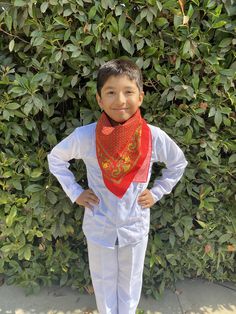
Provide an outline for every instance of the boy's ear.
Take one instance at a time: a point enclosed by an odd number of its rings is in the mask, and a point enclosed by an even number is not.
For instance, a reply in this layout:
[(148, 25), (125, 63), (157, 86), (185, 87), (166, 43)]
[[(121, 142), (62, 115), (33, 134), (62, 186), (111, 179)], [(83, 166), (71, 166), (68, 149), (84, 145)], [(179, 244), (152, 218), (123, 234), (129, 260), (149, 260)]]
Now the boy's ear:
[(139, 102), (140, 100), (139, 108), (141, 106), (143, 101), (144, 95), (144, 91), (141, 91), (139, 95)]
[(101, 109), (103, 109), (102, 102), (102, 100), (98, 93), (96, 93), (96, 98), (97, 102)]

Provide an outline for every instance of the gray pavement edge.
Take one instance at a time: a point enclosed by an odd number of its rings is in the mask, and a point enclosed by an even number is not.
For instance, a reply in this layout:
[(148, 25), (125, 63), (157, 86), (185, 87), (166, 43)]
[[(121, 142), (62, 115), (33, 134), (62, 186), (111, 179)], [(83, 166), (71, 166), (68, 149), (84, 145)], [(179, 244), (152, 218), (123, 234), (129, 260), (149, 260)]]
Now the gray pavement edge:
[[(175, 292), (166, 289), (161, 300), (156, 300), (142, 296), (139, 306), (140, 313), (151, 314), (236, 314), (236, 283), (222, 283), (220, 282), (214, 283), (199, 279), (187, 279), (177, 282)], [(79, 294), (78, 291), (67, 287), (58, 287), (42, 288), (40, 292), (36, 295), (26, 296), (23, 289), (13, 285), (9, 286), (4, 283), (0, 288), (0, 314), (97, 314), (94, 295), (83, 294)]]

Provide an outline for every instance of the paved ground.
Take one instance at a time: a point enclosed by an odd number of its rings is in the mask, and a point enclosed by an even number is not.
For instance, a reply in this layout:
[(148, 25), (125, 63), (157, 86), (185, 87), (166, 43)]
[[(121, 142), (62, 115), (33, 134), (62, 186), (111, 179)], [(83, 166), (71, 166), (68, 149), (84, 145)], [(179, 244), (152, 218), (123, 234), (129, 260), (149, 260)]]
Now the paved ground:
[[(236, 314), (236, 283), (210, 283), (204, 280), (185, 280), (176, 284), (176, 293), (166, 290), (162, 299), (158, 301), (148, 298), (142, 297), (139, 307), (147, 314), (206, 314), (210, 313), (219, 314)], [(0, 287), (0, 314), (83, 314), (97, 313), (94, 296), (77, 294), (78, 292), (69, 288), (64, 288), (54, 287), (41, 290), (39, 294), (31, 296), (25, 296), (23, 289), (15, 286), (8, 286), (5, 284)]]

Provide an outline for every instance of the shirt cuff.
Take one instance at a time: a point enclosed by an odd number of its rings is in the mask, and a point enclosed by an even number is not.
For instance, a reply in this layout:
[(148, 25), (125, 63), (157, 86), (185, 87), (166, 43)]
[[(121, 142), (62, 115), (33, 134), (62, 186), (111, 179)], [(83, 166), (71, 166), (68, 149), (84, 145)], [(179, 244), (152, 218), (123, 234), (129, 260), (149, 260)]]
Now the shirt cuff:
[(84, 190), (80, 185), (77, 185), (75, 189), (72, 191), (71, 190), (69, 194), (68, 192), (69, 195), (68, 195), (72, 203), (75, 203), (76, 200)]
[(149, 191), (150, 191), (155, 202), (155, 203), (161, 199), (163, 195), (163, 193), (159, 193), (156, 191), (154, 191), (154, 189), (156, 190), (156, 188), (151, 188)]

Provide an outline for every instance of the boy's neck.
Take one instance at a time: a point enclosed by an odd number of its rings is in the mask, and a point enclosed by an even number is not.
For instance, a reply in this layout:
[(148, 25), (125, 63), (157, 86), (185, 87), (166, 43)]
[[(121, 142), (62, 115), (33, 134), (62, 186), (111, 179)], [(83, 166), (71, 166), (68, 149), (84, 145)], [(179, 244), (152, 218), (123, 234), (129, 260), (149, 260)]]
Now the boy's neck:
[(108, 116), (110, 122), (112, 126), (115, 126), (124, 124), (126, 121), (125, 121), (121, 123), (115, 121)]

